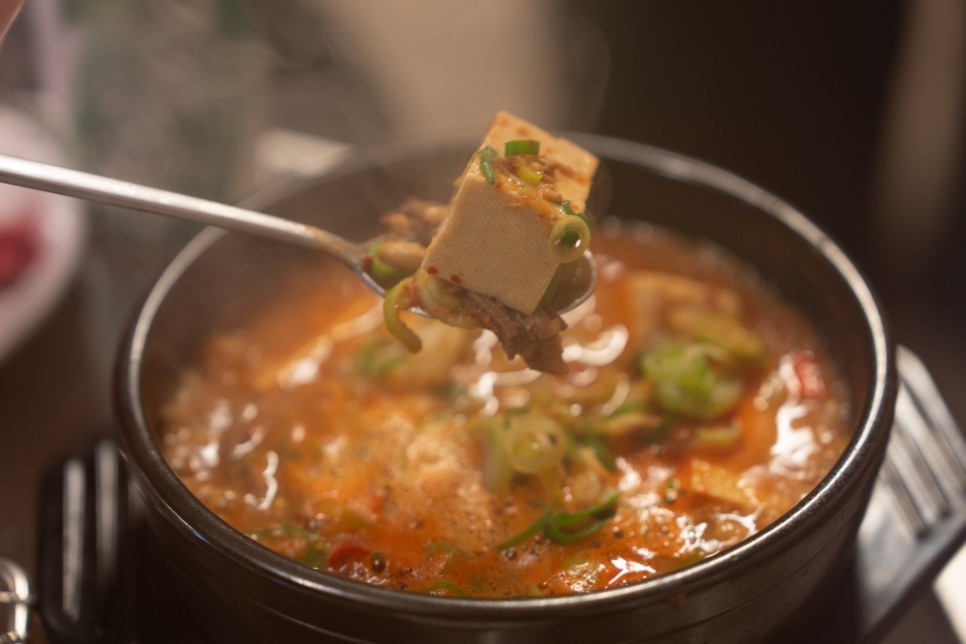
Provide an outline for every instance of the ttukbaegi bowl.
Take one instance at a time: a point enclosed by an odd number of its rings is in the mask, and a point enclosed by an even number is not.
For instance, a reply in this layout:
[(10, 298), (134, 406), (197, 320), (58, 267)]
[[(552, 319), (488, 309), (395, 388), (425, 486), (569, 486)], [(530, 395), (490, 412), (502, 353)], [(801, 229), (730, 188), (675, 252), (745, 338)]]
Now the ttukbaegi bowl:
[[(861, 275), (839, 247), (788, 203), (727, 172), (682, 156), (648, 146), (599, 137), (578, 136), (574, 139), (601, 157), (602, 164), (589, 207), (594, 213), (644, 221), (715, 242), (751, 264), (814, 322), (853, 393), (853, 436), (839, 462), (812, 493), (771, 526), (727, 551), (667, 575), (627, 587), (564, 597), (487, 600), (440, 597), (383, 589), (315, 570), (268, 550), (222, 521), (189, 492), (166, 462), (160, 447), (161, 408), (207, 336), (243, 319), (268, 302), (278, 283), (293, 271), (309, 270), (322, 258), (302, 249), (213, 230), (204, 231), (173, 261), (154, 286), (127, 337), (118, 362), (116, 389), (121, 443), (132, 477), (145, 498), (147, 519), (180, 591), (200, 614), (211, 639), (226, 642), (368, 641), (385, 642), (626, 642), (630, 641), (745, 642), (792, 634), (817, 610), (847, 564), (887, 443), (896, 392), (894, 347), (875, 298)], [(378, 230), (378, 217), (410, 195), (446, 200), (473, 144), (437, 141), (386, 146), (357, 153), (337, 172), (317, 179), (290, 181), (256, 195), (247, 205), (296, 220), (309, 221), (356, 239), (366, 239)]]

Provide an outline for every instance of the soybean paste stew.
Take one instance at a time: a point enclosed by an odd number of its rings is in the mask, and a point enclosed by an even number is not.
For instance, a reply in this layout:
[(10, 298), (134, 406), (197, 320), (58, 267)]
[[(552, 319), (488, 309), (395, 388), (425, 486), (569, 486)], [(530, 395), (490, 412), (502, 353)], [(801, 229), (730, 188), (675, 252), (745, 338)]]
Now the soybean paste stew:
[(558, 595), (635, 583), (716, 554), (769, 525), (806, 495), (831, 468), (849, 439), (847, 393), (810, 325), (780, 301), (759, 278), (719, 249), (648, 227), (604, 221), (595, 250), (600, 282), (592, 300), (565, 316), (563, 376), (543, 375), (507, 358), (491, 332), (452, 327), (427, 318), (409, 317), (425, 348), (412, 355), (383, 328), (381, 303), (345, 270), (334, 265), (315, 293), (269, 302), (256, 320), (212, 337), (164, 410), (166, 458), (193, 493), (227, 522), (269, 548), (312, 567), (383, 587), (450, 596), (495, 597)]

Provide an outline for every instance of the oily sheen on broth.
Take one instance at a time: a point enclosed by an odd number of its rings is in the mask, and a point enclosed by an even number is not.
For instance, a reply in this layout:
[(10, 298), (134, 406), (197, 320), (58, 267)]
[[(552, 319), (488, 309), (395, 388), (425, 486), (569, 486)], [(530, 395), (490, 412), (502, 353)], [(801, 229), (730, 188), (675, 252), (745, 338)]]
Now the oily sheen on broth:
[(600, 279), (594, 298), (567, 316), (563, 335), (566, 375), (544, 375), (508, 359), (490, 332), (452, 327), (423, 317), (410, 320), (424, 350), (411, 355), (383, 329), (380, 302), (339, 266), (331, 265), (330, 287), (294, 299), (280, 294), (247, 323), (212, 336), (164, 410), (164, 451), (171, 465), (196, 496), (232, 526), (273, 550), (320, 570), (397, 590), (458, 596), (493, 597), (568, 594), (634, 583), (714, 555), (767, 526), (803, 498), (833, 466), (849, 438), (847, 392), (809, 323), (781, 302), (758, 276), (716, 247), (655, 229), (610, 221), (601, 225), (595, 252)]

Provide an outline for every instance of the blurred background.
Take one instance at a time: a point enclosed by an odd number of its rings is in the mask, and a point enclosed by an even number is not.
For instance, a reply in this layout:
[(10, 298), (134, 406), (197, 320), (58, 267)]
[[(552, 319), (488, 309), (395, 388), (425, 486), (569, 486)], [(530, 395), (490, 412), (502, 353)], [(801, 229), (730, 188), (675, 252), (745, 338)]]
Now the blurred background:
[[(70, 166), (232, 203), (284, 175), (326, 171), (348, 147), (416, 137), (463, 134), (475, 139), (496, 110), (507, 109), (551, 129), (599, 133), (672, 149), (722, 166), (789, 200), (826, 229), (856, 260), (881, 297), (898, 339), (925, 359), (960, 424), (966, 415), (966, 211), (966, 7), (962, 0), (881, 0), (877, 3), (736, 1), (727, 3), (543, 0), (460, 3), (444, 0), (165, 0), (29, 0), (0, 52), (0, 149), (13, 131), (37, 130), (35, 146)], [(109, 385), (114, 349), (139, 298), (166, 261), (198, 230), (190, 225), (86, 205), (71, 218), (85, 222), (56, 248), (68, 258), (33, 318), (4, 331), (4, 310), (22, 306), (0, 289), (0, 554), (32, 562), (37, 478), (54, 454), (111, 423)], [(893, 641), (932, 627), (937, 641), (958, 641), (951, 620), (962, 619), (941, 594), (924, 597), (897, 628)]]

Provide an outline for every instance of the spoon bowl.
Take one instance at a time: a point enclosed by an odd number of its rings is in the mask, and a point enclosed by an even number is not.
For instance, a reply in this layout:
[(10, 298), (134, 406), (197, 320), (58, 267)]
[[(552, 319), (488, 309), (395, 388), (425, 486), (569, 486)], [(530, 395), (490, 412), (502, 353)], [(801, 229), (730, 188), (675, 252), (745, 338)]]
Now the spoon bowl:
[[(314, 226), (250, 210), (138, 184), (12, 156), (0, 155), (0, 182), (59, 194), (99, 203), (196, 222), (229, 230), (265, 237), (322, 251), (347, 267), (381, 298), (385, 296), (386, 288), (374, 280), (365, 270), (363, 260), (372, 244), (381, 241), (381, 236), (362, 242), (353, 242), (333, 233)], [(586, 300), (593, 292), (596, 282), (596, 268), (589, 250), (579, 260), (580, 288), (572, 290), (573, 300), (556, 304), (552, 313), (559, 314), (573, 309)], [(412, 312), (427, 315), (422, 309), (413, 308)]]

